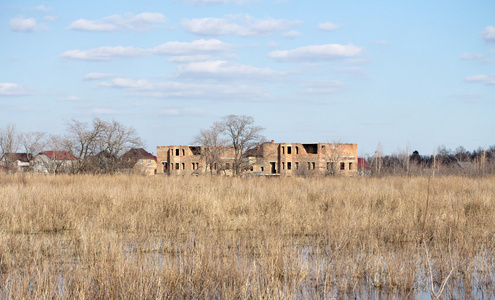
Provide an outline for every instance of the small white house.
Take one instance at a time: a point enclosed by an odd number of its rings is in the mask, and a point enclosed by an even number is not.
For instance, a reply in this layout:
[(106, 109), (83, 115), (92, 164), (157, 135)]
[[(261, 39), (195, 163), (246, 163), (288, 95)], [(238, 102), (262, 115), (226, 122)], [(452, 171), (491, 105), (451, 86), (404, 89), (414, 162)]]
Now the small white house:
[(74, 167), (76, 162), (76, 158), (71, 154), (65, 151), (45, 151), (40, 153), (34, 158), (33, 163), (33, 171), (38, 173), (51, 174), (63, 173), (70, 172)]

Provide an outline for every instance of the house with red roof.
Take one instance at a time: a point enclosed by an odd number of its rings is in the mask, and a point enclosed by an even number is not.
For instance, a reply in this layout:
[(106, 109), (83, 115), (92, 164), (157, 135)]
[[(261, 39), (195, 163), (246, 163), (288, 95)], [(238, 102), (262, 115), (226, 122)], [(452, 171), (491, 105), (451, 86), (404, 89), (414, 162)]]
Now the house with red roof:
[(33, 171), (39, 173), (50, 174), (67, 173), (71, 172), (74, 168), (77, 160), (71, 153), (64, 151), (43, 151), (36, 156), (33, 161)]

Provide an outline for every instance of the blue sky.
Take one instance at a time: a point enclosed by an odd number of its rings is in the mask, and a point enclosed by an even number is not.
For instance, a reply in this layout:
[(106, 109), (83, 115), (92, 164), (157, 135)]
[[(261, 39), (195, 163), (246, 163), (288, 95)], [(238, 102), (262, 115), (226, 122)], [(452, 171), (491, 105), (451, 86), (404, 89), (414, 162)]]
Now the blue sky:
[(266, 128), (263, 135), (278, 142), (358, 142), (360, 154), (372, 154), (380, 143), (385, 153), (395, 153), (406, 149), (417, 150), (422, 154), (431, 154), (441, 145), (454, 149), (462, 145), (468, 150), (495, 145), (495, 1), (351, 1), (239, 0), (49, 1), (27, 1), (1, 1), (0, 9), (0, 128), (14, 123), (21, 132), (41, 131), (63, 135), (65, 122), (70, 120), (91, 121), (94, 117), (121, 122), (136, 129), (145, 142), (148, 151), (155, 152), (158, 145), (190, 144), (197, 132), (228, 114), (243, 114), (255, 117), (257, 124)]

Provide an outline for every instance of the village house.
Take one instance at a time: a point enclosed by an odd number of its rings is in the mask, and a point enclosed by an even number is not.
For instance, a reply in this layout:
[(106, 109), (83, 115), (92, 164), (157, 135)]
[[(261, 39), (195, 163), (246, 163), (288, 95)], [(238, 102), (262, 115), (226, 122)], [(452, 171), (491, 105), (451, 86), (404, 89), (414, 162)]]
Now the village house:
[(4, 171), (15, 172), (24, 172), (28, 171), (30, 167), (30, 163), (33, 158), (31, 154), (27, 153), (6, 153), (0, 160), (0, 166)]
[[(260, 144), (255, 148), (249, 150), (244, 153), (242, 166), (243, 174), (260, 175), (296, 176), (357, 175), (358, 165), (357, 144), (343, 143), (275, 143), (274, 141)], [(208, 163), (207, 147), (203, 146), (157, 146), (157, 159), (158, 165), (157, 174), (181, 175), (197, 175), (213, 171), (212, 173), (217, 174), (231, 175), (234, 157), (233, 147), (224, 147), (221, 155), (213, 162)]]
[(44, 151), (35, 156), (32, 165), (33, 171), (38, 173), (49, 174), (66, 173), (71, 172), (74, 168), (76, 162), (76, 158), (71, 154), (65, 151)]
[(152, 175), (156, 174), (157, 170), (157, 164), (156, 160), (157, 158), (142, 148), (134, 148), (125, 153), (120, 159), (118, 168), (120, 172), (127, 173), (136, 173), (146, 175)]

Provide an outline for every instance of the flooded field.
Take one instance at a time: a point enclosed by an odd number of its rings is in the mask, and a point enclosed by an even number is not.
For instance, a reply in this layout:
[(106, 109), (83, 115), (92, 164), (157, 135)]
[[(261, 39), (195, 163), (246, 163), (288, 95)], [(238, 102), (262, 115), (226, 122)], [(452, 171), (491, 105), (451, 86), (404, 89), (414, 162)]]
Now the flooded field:
[(495, 279), (495, 178), (442, 177), (334, 178), (284, 178), (267, 180), (263, 178), (243, 179), (238, 178), (107, 176), (0, 176), (0, 299), (37, 298), (71, 299), (76, 298), (112, 299), (171, 298), (287, 298), (294, 299), (317, 298), (433, 298), (437, 296), (451, 298), (492, 298)]

